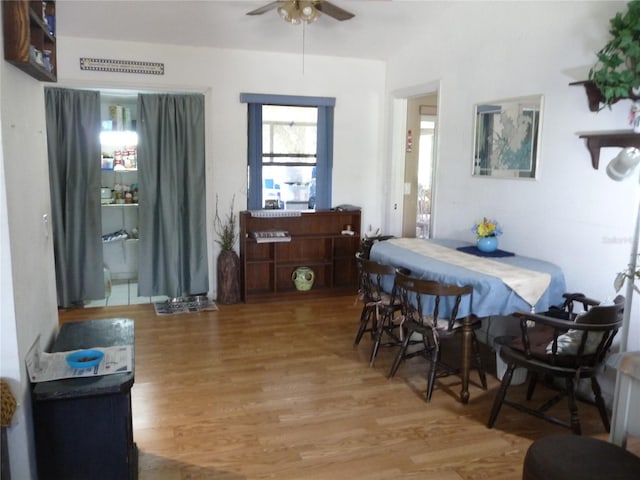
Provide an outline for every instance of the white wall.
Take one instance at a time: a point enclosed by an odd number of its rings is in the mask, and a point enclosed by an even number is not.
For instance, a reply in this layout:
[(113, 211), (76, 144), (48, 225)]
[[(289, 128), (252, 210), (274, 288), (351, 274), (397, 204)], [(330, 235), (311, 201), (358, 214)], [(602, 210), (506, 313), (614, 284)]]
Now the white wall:
[[(381, 157), (378, 141), (381, 132), (384, 91), (385, 64), (381, 62), (350, 59), (306, 56), (302, 73), (302, 55), (292, 55), (200, 48), (189, 48), (155, 44), (129, 43), (58, 37), (58, 77), (60, 86), (127, 87), (139, 89), (200, 91), (206, 93), (207, 171), (207, 194), (209, 238), (210, 291), (216, 294), (214, 262), (218, 252), (213, 235), (212, 221), (217, 193), (223, 211), (235, 194), (237, 211), (246, 209), (247, 171), (247, 106), (239, 101), (240, 92), (336, 97), (333, 186), (333, 204), (349, 203), (363, 206), (363, 226), (380, 225), (379, 199), (376, 190), (362, 187), (379, 181)], [(88, 57), (150, 61), (165, 63), (165, 75), (160, 76), (80, 71), (79, 57)]]
[(12, 478), (29, 479), (36, 478), (29, 387), (29, 382), (24, 363), (25, 354), (39, 334), (46, 348), (57, 327), (57, 308), (52, 241), (43, 223), (43, 215), (50, 215), (49, 183), (46, 148), (43, 85), (5, 61), (0, 67), (0, 125), (2, 129), (2, 141), (0, 159), (0, 344), (1, 353), (0, 375), (7, 380), (18, 404), (11, 427), (7, 431)]
[[(381, 158), (378, 142), (381, 132), (384, 91), (385, 64), (380, 62), (306, 56), (303, 76), (301, 56), (139, 44), (58, 37), (58, 87), (102, 87), (157, 91), (197, 91), (206, 93), (207, 163), (207, 199), (209, 223), (210, 292), (216, 292), (214, 264), (217, 252), (213, 238), (212, 220), (216, 193), (223, 205), (228, 205), (235, 194), (237, 211), (246, 208), (246, 105), (239, 103), (240, 92), (336, 97), (335, 123), (333, 204), (350, 203), (363, 205), (363, 224), (381, 224), (376, 191), (358, 187), (376, 181)], [(2, 309), (2, 376), (11, 379), (20, 407), (16, 414), (16, 424), (8, 431), (13, 477), (23, 479), (36, 478), (28, 386), (24, 365), (25, 354), (37, 336), (41, 334), (43, 347), (47, 347), (57, 327), (56, 291), (52, 240), (43, 223), (43, 215), (50, 215), (43, 88), (48, 85), (36, 81), (6, 62), (2, 62), (1, 74), (2, 96), (2, 145), (4, 178), (0, 190), (0, 236), (2, 251), (0, 269)], [(79, 57), (156, 61), (165, 64), (166, 74), (160, 77), (130, 74), (84, 72), (79, 69)]]
[[(352, 203), (363, 206), (363, 228), (382, 226), (384, 234), (402, 210), (392, 211), (390, 220), (383, 220), (387, 208), (402, 201), (402, 165), (390, 165), (390, 99), (397, 91), (422, 93), (440, 88), (440, 121), (436, 200), (436, 235), (467, 238), (472, 222), (484, 215), (496, 216), (504, 226), (502, 248), (551, 260), (564, 268), (569, 289), (581, 290), (602, 298), (612, 295), (613, 274), (626, 265), (638, 191), (636, 182), (613, 183), (603, 171), (591, 169), (588, 152), (575, 131), (624, 128), (628, 105), (623, 102), (609, 112), (589, 113), (583, 91), (566, 85), (575, 79), (562, 72), (592, 64), (594, 53), (606, 40), (608, 20), (624, 3), (596, 2), (433, 2), (433, 15), (426, 20), (422, 40), (395, 56), (387, 66), (381, 62), (306, 56), (304, 76), (300, 56), (58, 37), (58, 86), (104, 87), (205, 92), (207, 101), (207, 204), (209, 208), (211, 291), (215, 292), (215, 254), (211, 221), (217, 193), (225, 206), (235, 193), (237, 210), (246, 208), (246, 106), (238, 102), (240, 92), (336, 97), (333, 204)], [(3, 61), (0, 69), (3, 182), (0, 176), (0, 201), (7, 197), (6, 212), (0, 207), (0, 255), (2, 354), (1, 374), (16, 380), (21, 404), (17, 424), (10, 433), (13, 478), (34, 479), (30, 418), (23, 358), (38, 333), (48, 341), (57, 323), (52, 243), (44, 234), (42, 215), (50, 211), (44, 125), (43, 85)], [(471, 137), (473, 105), (478, 102), (536, 93), (544, 94), (540, 179), (534, 182), (471, 178)], [(166, 73), (163, 77), (80, 71), (79, 57), (90, 57), (164, 62)], [(638, 349), (638, 317), (636, 309), (631, 339)], [(608, 148), (602, 155), (603, 166), (618, 150)]]
[[(612, 285), (615, 274), (628, 264), (635, 214), (640, 194), (636, 178), (618, 184), (607, 177), (604, 167), (621, 149), (607, 148), (602, 150), (599, 170), (593, 170), (588, 150), (575, 132), (602, 130), (628, 129), (629, 100), (621, 101), (611, 111), (589, 112), (583, 87), (567, 86), (572, 81), (585, 79), (589, 68), (595, 60), (595, 54), (608, 40), (608, 19), (626, 8), (624, 2), (451, 2), (434, 7), (434, 20), (424, 31), (421, 39), (387, 62), (389, 102), (401, 92), (434, 82), (440, 86), (435, 231), (437, 237), (453, 237), (474, 240), (470, 228), (476, 220), (486, 216), (497, 218), (505, 229), (500, 241), (501, 248), (556, 263), (564, 269), (568, 290), (581, 291), (603, 300), (615, 296)], [(536, 181), (477, 178), (471, 176), (473, 109), (475, 103), (541, 93), (544, 97), (539, 175)], [(629, 349), (640, 349), (640, 300), (636, 295), (629, 341)], [(402, 164), (393, 164), (394, 186), (389, 203), (402, 202)], [(576, 78), (568, 72), (582, 71), (582, 78)]]

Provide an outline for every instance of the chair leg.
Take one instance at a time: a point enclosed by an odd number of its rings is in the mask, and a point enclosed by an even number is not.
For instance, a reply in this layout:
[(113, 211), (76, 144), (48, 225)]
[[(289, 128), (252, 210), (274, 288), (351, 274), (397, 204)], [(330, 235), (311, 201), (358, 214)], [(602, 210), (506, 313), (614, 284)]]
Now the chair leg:
[(608, 415), (602, 395), (600, 386), (595, 376), (591, 376), (591, 382), (592, 390), (595, 397), (595, 401), (605, 428), (606, 432), (610, 432), (610, 423)]
[(513, 373), (515, 369), (516, 365), (514, 364), (509, 364), (504, 374), (501, 384), (500, 388), (497, 393), (491, 410), (489, 419), (487, 424), (488, 428), (493, 428), (496, 421), (502, 405), (506, 396), (507, 390), (511, 382)]
[(374, 322), (376, 325), (376, 332), (375, 339), (370, 356), (370, 367), (373, 367), (374, 365), (378, 350), (381, 343), (383, 334), (385, 330), (388, 319), (386, 314), (384, 314), (378, 319), (376, 313)]
[(387, 378), (392, 378), (396, 373), (398, 369), (404, 358), (413, 330), (407, 329), (401, 346), (395, 358), (389, 374)]
[(538, 380), (538, 373), (534, 371), (530, 371), (530, 377), (527, 389), (526, 396), (527, 401), (531, 400), (532, 397)]
[(354, 347), (358, 345), (363, 335), (367, 331), (367, 327), (371, 319), (371, 315), (373, 311), (372, 307), (364, 305), (362, 312), (360, 320), (360, 324), (354, 343)]
[(581, 435), (581, 430), (575, 393), (574, 383), (572, 378), (566, 378), (566, 385), (568, 404), (570, 412), (570, 426), (573, 433), (577, 435)]
[[(426, 397), (427, 402), (430, 402), (432, 395), (435, 382), (436, 378), (437, 368), (438, 362), (440, 358), (440, 350), (437, 341), (431, 349), (431, 362), (428, 378), (427, 388), (425, 397)], [(425, 337), (424, 340), (425, 348), (428, 349), (430, 348)]]
[(486, 374), (480, 353), (477, 338), (474, 333), (472, 337), (472, 345), (474, 356), (474, 360), (476, 364), (482, 387), (485, 391), (487, 388), (487, 383)]

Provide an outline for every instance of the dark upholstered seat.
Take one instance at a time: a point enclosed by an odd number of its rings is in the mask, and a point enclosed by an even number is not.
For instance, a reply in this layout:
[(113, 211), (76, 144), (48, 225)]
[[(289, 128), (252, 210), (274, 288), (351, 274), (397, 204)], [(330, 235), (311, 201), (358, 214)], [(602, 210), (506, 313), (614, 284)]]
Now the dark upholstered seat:
[(522, 476), (523, 480), (640, 480), (640, 458), (629, 452), (623, 448), (603, 440), (567, 434), (549, 436), (538, 439), (528, 449), (525, 457)]

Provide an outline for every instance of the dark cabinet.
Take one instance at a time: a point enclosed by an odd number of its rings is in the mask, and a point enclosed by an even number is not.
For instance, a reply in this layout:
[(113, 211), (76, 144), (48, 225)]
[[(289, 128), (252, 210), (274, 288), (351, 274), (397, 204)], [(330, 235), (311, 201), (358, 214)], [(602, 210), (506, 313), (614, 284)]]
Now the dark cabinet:
[[(32, 393), (38, 476), (39, 480), (121, 480), (137, 478), (137, 449), (133, 439), (131, 400), (131, 391), (134, 381), (134, 371), (103, 376), (67, 379), (36, 383)], [(96, 347), (106, 347), (122, 345), (134, 345), (134, 332), (133, 319), (108, 319), (67, 323), (62, 326), (51, 351), (57, 352)]]
[[(243, 300), (248, 303), (253, 302), (350, 294), (357, 290), (357, 266), (354, 257), (360, 246), (361, 211), (317, 211), (315, 212), (303, 212), (298, 216), (278, 216), (268, 217), (254, 216), (249, 212), (240, 212), (240, 256), (242, 268), (242, 280)], [(311, 268), (315, 275), (313, 286), (309, 291), (298, 291), (291, 277), (296, 268), (303, 266)], [(283, 241), (260, 243), (254, 238), (256, 232), (272, 232), (285, 231), (290, 235), (290, 241)], [(348, 228), (353, 234), (342, 234)]]

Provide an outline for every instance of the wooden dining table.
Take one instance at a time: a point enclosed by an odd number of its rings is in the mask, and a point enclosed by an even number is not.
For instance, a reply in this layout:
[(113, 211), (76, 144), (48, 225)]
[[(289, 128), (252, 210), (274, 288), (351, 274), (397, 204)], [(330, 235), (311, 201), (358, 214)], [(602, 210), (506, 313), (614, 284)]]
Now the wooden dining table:
[[(469, 376), (471, 365), (473, 322), (475, 318), (508, 316), (518, 311), (535, 312), (541, 313), (563, 302), (562, 294), (566, 292), (564, 275), (560, 267), (550, 262), (501, 251), (491, 256), (475, 250), (473, 245), (467, 242), (449, 239), (431, 240), (408, 238), (395, 238), (373, 244), (369, 257), (377, 262), (411, 270), (411, 276), (456, 285), (471, 285), (474, 289), (472, 295), (464, 299), (459, 306), (458, 318), (462, 320), (461, 370), (462, 384), (460, 396), (462, 403), (469, 403)], [(393, 278), (386, 278), (383, 287), (389, 291), (393, 288)], [(442, 315), (448, 315), (448, 306), (442, 303), (440, 310)]]

